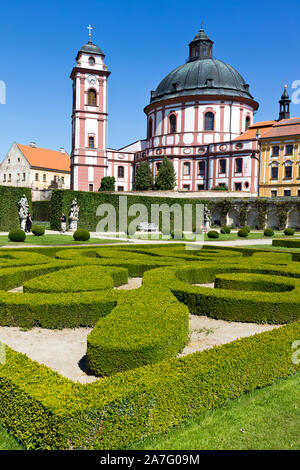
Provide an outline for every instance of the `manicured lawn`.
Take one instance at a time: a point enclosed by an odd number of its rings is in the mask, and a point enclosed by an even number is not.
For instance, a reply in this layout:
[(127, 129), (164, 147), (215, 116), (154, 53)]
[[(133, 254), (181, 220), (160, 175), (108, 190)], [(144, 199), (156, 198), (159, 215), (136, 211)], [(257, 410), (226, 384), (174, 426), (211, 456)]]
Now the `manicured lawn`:
[(30, 245), (67, 245), (90, 244), (104, 244), (108, 243), (110, 244), (118, 242), (118, 240), (109, 240), (105, 239), (91, 238), (87, 241), (83, 242), (74, 240), (72, 235), (52, 235), (49, 234), (41, 236), (27, 235), (25, 242), (22, 243), (18, 242), (11, 242), (6, 235), (0, 235), (0, 245), (14, 246), (15, 245), (19, 246)]
[(229, 401), (224, 407), (204, 413), (195, 418), (189, 420), (182, 425), (165, 434), (135, 444), (129, 449), (188, 450), (216, 449), (235, 450), (245, 449), (256, 450), (300, 450), (300, 373), (285, 380), (281, 380), (272, 385), (245, 395), (238, 399)]
[(0, 428), (0, 450), (23, 450), (23, 448), (19, 442), (14, 439), (1, 425)]

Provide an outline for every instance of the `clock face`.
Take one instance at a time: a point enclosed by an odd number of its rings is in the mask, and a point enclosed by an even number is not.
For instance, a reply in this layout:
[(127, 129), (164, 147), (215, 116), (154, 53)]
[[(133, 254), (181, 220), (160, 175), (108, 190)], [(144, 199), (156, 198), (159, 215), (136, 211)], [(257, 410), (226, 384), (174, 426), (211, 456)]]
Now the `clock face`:
[(92, 85), (95, 85), (97, 83), (97, 79), (93, 76), (91, 74), (88, 78), (88, 83)]

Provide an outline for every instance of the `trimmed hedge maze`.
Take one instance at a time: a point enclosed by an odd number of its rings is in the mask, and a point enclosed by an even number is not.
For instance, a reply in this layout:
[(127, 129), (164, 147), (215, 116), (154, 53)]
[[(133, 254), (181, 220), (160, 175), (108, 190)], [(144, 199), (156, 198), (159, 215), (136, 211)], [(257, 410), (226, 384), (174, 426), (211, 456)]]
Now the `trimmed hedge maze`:
[[(300, 339), (300, 266), (291, 253), (256, 252), (242, 249), (238, 251), (212, 248), (188, 251), (183, 245), (142, 245), (112, 247), (53, 250), (44, 249), (20, 251), (0, 250), (0, 326), (57, 328), (94, 327), (87, 340), (87, 365), (100, 380), (86, 386), (72, 382), (50, 369), (6, 347), (6, 363), (0, 365), (0, 421), (26, 444), (33, 443), (45, 449), (113, 449), (125, 446), (132, 441), (164, 431), (205, 410), (223, 405), (227, 400), (295, 373), (300, 366), (292, 362), (293, 342)], [(176, 357), (188, 341), (189, 313), (234, 321), (280, 324), (280, 328), (180, 358)], [(142, 287), (133, 291), (117, 290), (113, 288), (127, 282), (128, 277), (144, 276)], [(24, 293), (12, 293), (7, 290), (24, 285)], [(215, 289), (193, 285), (215, 282)]]

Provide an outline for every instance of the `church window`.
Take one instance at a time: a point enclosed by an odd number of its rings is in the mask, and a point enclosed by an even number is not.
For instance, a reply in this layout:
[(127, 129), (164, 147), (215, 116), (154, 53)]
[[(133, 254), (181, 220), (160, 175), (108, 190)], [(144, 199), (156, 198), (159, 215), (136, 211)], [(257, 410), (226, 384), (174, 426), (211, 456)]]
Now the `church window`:
[(124, 178), (124, 167), (122, 166), (118, 166), (118, 178)]
[(272, 156), (275, 157), (279, 156), (279, 146), (273, 146), (272, 149)]
[(243, 159), (241, 158), (237, 158), (235, 161), (235, 172), (238, 173), (242, 173), (243, 161)]
[(90, 57), (89, 59), (89, 63), (92, 67), (93, 66), (95, 65), (95, 61), (94, 57)]
[(225, 174), (226, 172), (226, 161), (227, 160), (223, 159), (221, 161), (220, 159), (219, 166), (219, 173), (221, 174)]
[(47, 180), (47, 175), (45, 174), (43, 174), (43, 182), (46, 182)]
[(177, 132), (177, 120), (176, 116), (177, 115), (171, 114), (169, 118), (170, 126), (170, 133), (173, 134)]
[(286, 155), (290, 155), (289, 156), (293, 155), (293, 145), (286, 145)]
[(92, 149), (95, 148), (95, 138), (93, 136), (89, 136), (88, 141), (88, 147)]
[(214, 114), (211, 112), (207, 112), (205, 115), (205, 130), (208, 131), (213, 131), (214, 129)]
[(153, 134), (153, 122), (151, 118), (148, 121), (148, 139), (151, 138), (152, 138)]
[(88, 105), (91, 106), (96, 106), (96, 91), (92, 89), (88, 91)]
[(35, 181), (38, 181), (39, 179), (39, 175), (37, 172), (35, 175)]
[(6, 182), (6, 174), (3, 174), (3, 182)]
[(26, 179), (26, 175), (27, 174), (23, 173), (23, 181), (27, 180)]
[(241, 191), (242, 189), (242, 183), (235, 183), (235, 191)]
[(11, 182), (11, 174), (8, 174), (8, 181)]
[(249, 129), (251, 120), (249, 116), (247, 116), (246, 119), (245, 126), (245, 130), (248, 130)]
[(284, 190), (284, 196), (286, 197), (290, 197), (291, 195), (291, 190)]
[(188, 162), (184, 162), (183, 170), (183, 174), (186, 176), (189, 176), (190, 174), (190, 163)]
[(89, 192), (93, 192), (94, 190), (93, 184), (89, 184)]
[(198, 174), (199, 176), (204, 177), (205, 175), (205, 163), (204, 161), (200, 161), (198, 167)]

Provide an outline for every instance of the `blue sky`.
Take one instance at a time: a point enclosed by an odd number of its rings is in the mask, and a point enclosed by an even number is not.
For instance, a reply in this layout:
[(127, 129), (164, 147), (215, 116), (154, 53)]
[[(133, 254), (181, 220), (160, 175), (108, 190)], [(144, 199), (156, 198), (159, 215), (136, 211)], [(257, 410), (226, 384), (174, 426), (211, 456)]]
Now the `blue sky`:
[[(1, 58), (0, 79), (6, 83), (6, 105), (0, 104), (0, 162), (3, 158), (13, 141), (26, 144), (33, 139), (41, 147), (56, 149), (63, 145), (70, 152), (72, 92), (70, 75), (78, 49), (88, 40), (87, 26), (90, 22), (93, 27), (93, 40), (106, 54), (105, 60), (111, 73), (109, 80), (109, 96), (108, 146), (118, 148), (145, 136), (146, 124), (143, 108), (149, 103), (150, 93), (170, 71), (184, 62), (188, 56), (188, 44), (200, 28), (203, 19), (206, 32), (214, 42), (214, 56), (234, 66), (250, 85), (251, 94), (261, 103), (255, 121), (273, 119), (278, 117), (278, 100), (286, 81), (291, 95), (291, 85), (294, 80), (300, 80), (299, 50), (300, 38), (299, 20), (300, 0), (226, 1), (179, 0), (123, 1), (116, 0), (64, 1), (16, 1), (1, 3), (0, 18)], [(291, 105), (292, 116), (300, 116), (300, 105)]]

